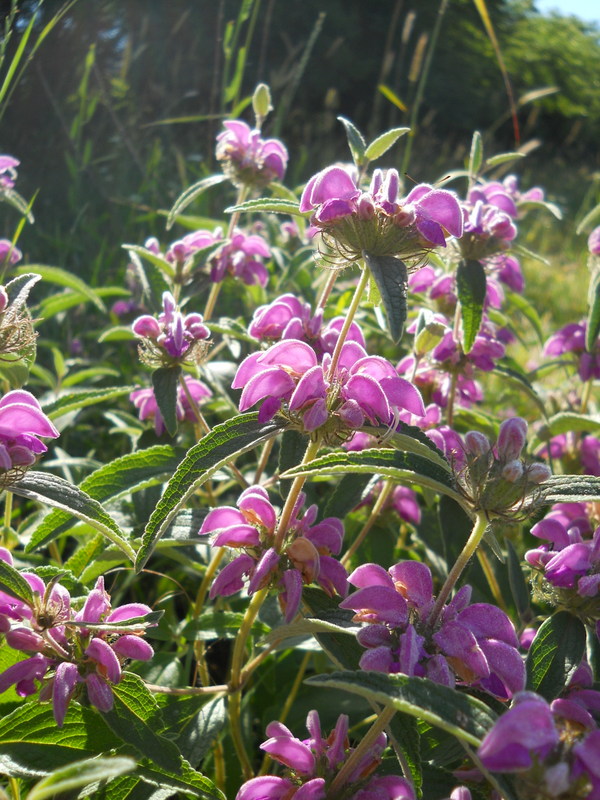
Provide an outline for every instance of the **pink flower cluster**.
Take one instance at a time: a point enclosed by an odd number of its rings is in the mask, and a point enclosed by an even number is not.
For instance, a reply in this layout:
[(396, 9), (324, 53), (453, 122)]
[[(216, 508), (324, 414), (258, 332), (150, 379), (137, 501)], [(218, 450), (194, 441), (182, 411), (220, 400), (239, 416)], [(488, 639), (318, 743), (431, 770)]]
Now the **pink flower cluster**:
[[(129, 659), (148, 661), (153, 655), (153, 649), (142, 637), (147, 626), (143, 619), (152, 611), (146, 604), (132, 603), (112, 609), (110, 598), (104, 587), (104, 578), (100, 577), (79, 611), (73, 610), (69, 592), (58, 582), (45, 583), (33, 572), (21, 572), (22, 576), (32, 589), (34, 601), (31, 605), (0, 590), (0, 632), (5, 635), (6, 644), (16, 650), (32, 655), (10, 667), (0, 674), (0, 694), (14, 684), (20, 697), (36, 693), (36, 680), (42, 684), (40, 699), (52, 701), (57, 726), (62, 726), (70, 700), (81, 686), (85, 686), (90, 703), (102, 711), (110, 711), (114, 702), (112, 686), (121, 680), (123, 662)], [(14, 561), (9, 551), (0, 547), (0, 559), (12, 566)]]
[(143, 315), (134, 320), (132, 327), (133, 333), (143, 340), (142, 358), (148, 362), (169, 365), (173, 363), (184, 363), (197, 353), (198, 345), (206, 341), (210, 336), (210, 331), (203, 322), (202, 315), (198, 313), (184, 314), (180, 311), (172, 294), (166, 290), (163, 294), (163, 312), (156, 317), (149, 315)]
[(9, 190), (13, 188), (17, 177), (17, 173), (16, 169), (21, 162), (17, 159), (8, 155), (0, 155), (0, 190)]
[(587, 351), (585, 344), (586, 340), (587, 321), (577, 323), (570, 323), (562, 328), (549, 338), (544, 347), (544, 354), (550, 356), (557, 356), (571, 353), (575, 356), (578, 374), (583, 381), (594, 379), (600, 379), (600, 339), (598, 339), (592, 352)]
[(217, 136), (216, 158), (221, 163), (225, 173), (235, 185), (262, 187), (274, 180), (282, 180), (287, 166), (288, 156), (287, 150), (281, 141), (274, 139), (262, 139), (259, 130), (252, 129), (242, 120), (228, 120), (223, 123), (225, 130)]
[(263, 400), (258, 419), (265, 422), (281, 410), (300, 419), (304, 431), (312, 432), (328, 424), (337, 431), (347, 431), (361, 427), (364, 423), (391, 425), (403, 408), (422, 417), (424, 409), (420, 394), (410, 382), (402, 378), (387, 360), (378, 356), (369, 356), (359, 342), (348, 340), (344, 343), (333, 375), (329, 374), (333, 358), (326, 351), (320, 363), (317, 353), (308, 343), (295, 339), (285, 339), (271, 346), (268, 350), (252, 354), (240, 364), (231, 388), (242, 389), (240, 411), (246, 410)]
[(505, 613), (496, 607), (485, 603), (470, 604), (471, 587), (463, 586), (435, 619), (431, 618), (435, 603), (431, 572), (424, 563), (404, 560), (387, 570), (377, 564), (366, 564), (357, 568), (347, 580), (359, 589), (341, 602), (340, 607), (355, 611), (354, 620), (368, 624), (358, 632), (358, 640), (367, 649), (360, 661), (361, 669), (426, 677), (438, 683), (453, 687), (457, 681), (480, 687), (501, 698), (509, 698), (525, 686), (525, 668), (518, 650), (519, 643), (512, 623)]
[[(334, 729), (327, 737), (323, 737), (318, 711), (310, 711), (306, 722), (309, 738), (300, 741), (282, 722), (270, 722), (266, 729), (269, 739), (259, 747), (287, 769), (285, 776), (266, 775), (252, 779), (243, 784), (236, 796), (236, 800), (322, 800), (330, 796), (328, 788), (354, 750), (350, 745), (348, 737), (349, 720), (346, 715), (340, 715)], [(387, 743), (386, 734), (381, 734), (348, 776), (337, 796), (352, 800), (415, 800), (414, 788), (405, 778), (395, 775), (372, 776), (373, 772), (379, 765)]]
[(600, 731), (588, 708), (591, 699), (593, 714), (600, 710), (598, 701), (599, 693), (588, 690), (594, 697), (582, 702), (582, 691), (576, 701), (557, 699), (550, 703), (533, 692), (521, 692), (515, 696), (512, 707), (502, 715), (485, 737), (477, 753), (484, 767), (493, 772), (514, 773), (520, 797), (529, 798), (542, 796), (546, 797), (585, 798), (589, 800), (600, 800)]
[(243, 588), (244, 578), (248, 578), (248, 593), (252, 594), (266, 586), (279, 586), (279, 599), (286, 621), (291, 621), (297, 613), (300, 605), (303, 584), (318, 583), (331, 597), (335, 593), (345, 597), (347, 590), (347, 577), (345, 569), (333, 556), (340, 554), (344, 533), (343, 524), (338, 518), (329, 517), (316, 524), (318, 509), (314, 504), (301, 514), (306, 497), (301, 492), (288, 524), (280, 553), (273, 547), (278, 523), (277, 512), (271, 502), (265, 489), (259, 486), (251, 486), (240, 495), (236, 507), (224, 506), (210, 510), (199, 531), (200, 535), (212, 534), (212, 546), (227, 547), (243, 551), (221, 570), (210, 590), (210, 597), (232, 595)]

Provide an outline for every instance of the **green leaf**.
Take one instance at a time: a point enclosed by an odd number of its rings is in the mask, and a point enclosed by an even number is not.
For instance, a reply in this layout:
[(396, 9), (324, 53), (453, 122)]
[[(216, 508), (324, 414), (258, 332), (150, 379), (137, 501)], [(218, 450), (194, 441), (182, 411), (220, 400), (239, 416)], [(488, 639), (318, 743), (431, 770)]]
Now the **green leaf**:
[(246, 212), (250, 213), (259, 212), (264, 212), (277, 213), (301, 216), (305, 216), (308, 212), (300, 212), (299, 207), (299, 203), (288, 200), (270, 198), (257, 198), (226, 208), (224, 213), (231, 213)]
[(227, 722), (227, 711), (224, 697), (217, 697), (204, 704), (198, 713), (194, 715), (186, 725), (182, 726), (181, 721), (177, 726), (178, 735), (177, 744), (183, 755), (193, 766), (201, 763), (204, 758), (208, 753), (212, 744)]
[(369, 475), (348, 474), (343, 476), (331, 493), (330, 491), (325, 507), (323, 509), (323, 517), (337, 517), (342, 519), (360, 503), (364, 496), (369, 483), (374, 479)]
[[(157, 445), (118, 458), (90, 474), (81, 484), (80, 489), (99, 502), (110, 500), (138, 491), (156, 483), (161, 477), (174, 472), (181, 458), (181, 453), (167, 445)], [(47, 544), (76, 524), (71, 514), (60, 510), (54, 510), (45, 518), (34, 532), (26, 548), (26, 553)], [(94, 556), (96, 551), (93, 547), (89, 558)]]
[(311, 476), (356, 473), (378, 474), (402, 482), (414, 483), (453, 498), (462, 506), (463, 500), (460, 494), (455, 490), (453, 481), (448, 471), (426, 459), (411, 453), (404, 453), (387, 449), (372, 449), (359, 452), (345, 452), (329, 453), (303, 465), (290, 469), (281, 477), (286, 478), (302, 475)]
[(533, 328), (541, 345), (545, 340), (545, 336), (543, 330), (541, 321), (538, 313), (534, 306), (523, 296), (515, 292), (508, 291), (504, 288), (508, 304), (519, 311), (526, 318)]
[(600, 431), (600, 421), (597, 417), (573, 412), (559, 412), (548, 419), (542, 429), (538, 432), (537, 437), (540, 441), (546, 441), (555, 436), (572, 431), (585, 432), (590, 434)]
[(101, 716), (95, 710), (81, 707), (78, 703), (71, 701), (63, 726), (59, 730), (53, 715), (51, 704), (32, 702), (23, 704), (10, 713), (0, 719), (0, 772), (15, 776), (42, 776), (48, 774), (52, 768), (59, 768), (82, 758), (95, 756), (99, 753), (106, 752), (121, 745), (120, 739), (116, 738), (103, 722)]
[(67, 512), (96, 529), (123, 551), (130, 560), (134, 560), (135, 552), (126, 539), (124, 533), (115, 521), (96, 500), (92, 498), (79, 488), (60, 477), (41, 472), (29, 472), (19, 481), (11, 486), (11, 491), (15, 494)]
[[(223, 638), (234, 639), (239, 631), (245, 615), (241, 612), (230, 612), (210, 609), (191, 621), (186, 627), (183, 635), (200, 640)], [(253, 636), (265, 636), (271, 629), (261, 621), (256, 621), (252, 627)]]
[[(358, 669), (360, 659), (364, 652), (364, 649), (353, 636), (348, 636), (346, 632), (330, 630), (328, 631), (315, 631), (313, 634), (320, 646), (327, 654), (333, 663), (340, 669), (353, 670)], [(339, 599), (328, 596), (323, 590), (312, 587), (304, 587), (302, 599), (304, 605), (308, 610), (313, 618), (340, 627), (353, 627), (353, 613), (339, 608)]]
[(549, 211), (557, 220), (562, 220), (563, 215), (561, 209), (556, 204), (546, 201), (538, 201), (529, 200), (525, 201), (518, 202), (518, 208), (520, 212), (529, 210), (530, 209), (539, 209)]
[(45, 281), (71, 289), (77, 292), (93, 303), (100, 311), (105, 312), (106, 308), (101, 298), (98, 293), (82, 280), (72, 273), (57, 267), (42, 265), (29, 265), (26, 267), (18, 268), (15, 272), (19, 275), (29, 274), (32, 272), (39, 274)]
[(175, 222), (177, 215), (181, 213), (198, 197), (208, 189), (225, 181), (227, 176), (220, 174), (206, 177), (189, 187), (178, 197), (170, 211), (167, 218), (166, 229), (170, 230)]
[[(291, 430), (285, 430), (282, 436), (281, 445), (279, 449), (278, 472), (280, 474), (286, 471), (286, 469), (296, 466), (302, 461), (307, 448), (308, 440), (307, 436), (299, 431)], [(278, 489), (282, 497), (286, 497), (289, 491), (291, 485), (289, 481), (279, 481)]]
[(598, 221), (600, 221), (600, 202), (584, 217), (578, 225), (576, 229), (576, 234), (580, 234), (589, 228), (597, 224)]
[(505, 152), (507, 153), (498, 154), (494, 156), (490, 157), (485, 160), (484, 169), (487, 170), (525, 157), (525, 153), (517, 152)]
[(57, 419), (66, 414), (79, 409), (100, 403), (104, 401), (111, 400), (133, 391), (137, 387), (133, 386), (122, 386), (118, 387), (111, 387), (96, 389), (84, 389), (66, 393), (49, 403), (43, 405), (44, 412), (53, 420)]
[(420, 737), (417, 719), (407, 714), (397, 712), (391, 721), (389, 726), (391, 735), (396, 744), (401, 748), (410, 774), (408, 775), (417, 791), (417, 796), (419, 796), (423, 781), (422, 774), (422, 764), (420, 742)]
[(594, 351), (598, 337), (600, 333), (600, 268), (591, 278), (588, 296), (588, 302), (589, 308), (587, 320), (586, 341), (586, 350), (590, 353)]
[(135, 748), (140, 753), (153, 761), (160, 767), (174, 771), (178, 768), (180, 759), (179, 752), (173, 743), (156, 733), (156, 729), (162, 726), (159, 709), (155, 699), (140, 677), (124, 671), (121, 681), (112, 687), (114, 698), (113, 710), (102, 714), (105, 722), (118, 737)]
[(519, 559), (514, 547), (509, 539), (506, 539), (508, 576), (509, 584), (516, 608), (520, 618), (524, 621), (529, 621), (531, 617), (530, 602), (530, 594)]
[(461, 315), (463, 332), (463, 346), (465, 353), (469, 353), (473, 345), (481, 324), (487, 284), (484, 266), (478, 261), (470, 259), (461, 261), (457, 269), (456, 278), (458, 298), (460, 302)]
[(361, 670), (357, 671), (343, 671), (310, 677), (305, 682), (310, 685), (330, 689), (340, 689), (383, 705), (387, 705), (449, 732), (469, 744), (477, 747), (496, 719), (494, 712), (480, 700), (424, 678), (385, 674)]
[(411, 128), (405, 127), (400, 127), (391, 129), (380, 135), (369, 144), (364, 153), (364, 157), (369, 161), (373, 161), (379, 158), (392, 147), (399, 138), (409, 132)]
[(35, 784), (24, 800), (45, 800), (49, 798), (54, 798), (57, 794), (86, 786), (93, 783), (107, 781), (135, 769), (136, 763), (133, 759), (125, 757), (115, 757), (111, 758), (93, 758), (75, 762), (67, 766), (55, 770), (47, 777)]
[(177, 391), (182, 370), (180, 366), (172, 367), (161, 367), (155, 370), (152, 374), (152, 381), (154, 393), (158, 407), (164, 422), (166, 429), (170, 436), (176, 436), (178, 423), (176, 414), (177, 408)]
[(483, 145), (481, 133), (478, 131), (474, 131), (472, 138), (468, 169), (471, 180), (475, 178), (479, 172), (483, 159)]
[(363, 136), (350, 120), (342, 116), (336, 117), (344, 126), (346, 133), (348, 143), (355, 165), (360, 168), (364, 162), (366, 149), (366, 143)]
[(389, 333), (394, 343), (398, 343), (402, 336), (403, 329), (407, 316), (407, 296), (408, 274), (406, 266), (400, 259), (392, 256), (377, 256), (364, 251), (363, 257), (375, 281), (383, 302), (388, 323)]
[(561, 693), (580, 664), (585, 652), (586, 632), (583, 622), (566, 611), (558, 611), (545, 620), (537, 632), (528, 653), (526, 662), (527, 676), (527, 688), (540, 694), (548, 701), (552, 701)]
[(146, 259), (144, 263), (137, 253), (130, 251), (129, 253), (134, 272), (135, 278), (141, 287), (141, 300), (148, 308), (157, 310), (162, 308), (162, 298), (164, 293), (170, 290), (171, 287), (165, 277), (164, 269), (153, 262)]
[(164, 493), (146, 527), (136, 561), (136, 567), (138, 571), (143, 568), (153, 551), (156, 544), (180, 509), (201, 484), (207, 480), (219, 469), (238, 455), (273, 437), (283, 430), (287, 423), (281, 418), (263, 424), (258, 422), (256, 412), (240, 415), (218, 425), (197, 444), (190, 449), (167, 485)]
[(377, 428), (369, 426), (362, 426), (361, 431), (379, 438), (383, 437), (387, 446), (409, 453), (413, 453), (431, 461), (451, 474), (452, 470), (444, 455), (421, 429), (400, 421), (391, 435), (387, 428), (381, 427)]
[(538, 504), (549, 504), (561, 502), (587, 502), (600, 501), (600, 477), (587, 475), (555, 475), (548, 478), (538, 489)]
[(22, 272), (19, 276), (14, 278), (5, 285), (5, 289), (10, 303), (15, 309), (19, 309), (25, 306), (31, 290), (35, 284), (41, 280), (42, 276), (36, 273), (26, 272)]
[(33, 592), (28, 582), (23, 578), (18, 570), (3, 560), (0, 560), (0, 590), (9, 594), (9, 595), (25, 602), (28, 606), (32, 607), (34, 600)]
[[(36, 315), (45, 320), (70, 309), (88, 302), (88, 298), (79, 292), (63, 291), (43, 298), (38, 305), (39, 310)], [(96, 288), (97, 295), (102, 298), (109, 297), (130, 297), (131, 293), (127, 290), (119, 287)]]
[(125, 244), (121, 246), (127, 250), (134, 262), (135, 260), (134, 255), (139, 256), (158, 267), (161, 271), (170, 278), (175, 277), (175, 271), (171, 263), (166, 260), (162, 255), (157, 254), (150, 250), (142, 246), (129, 244)]

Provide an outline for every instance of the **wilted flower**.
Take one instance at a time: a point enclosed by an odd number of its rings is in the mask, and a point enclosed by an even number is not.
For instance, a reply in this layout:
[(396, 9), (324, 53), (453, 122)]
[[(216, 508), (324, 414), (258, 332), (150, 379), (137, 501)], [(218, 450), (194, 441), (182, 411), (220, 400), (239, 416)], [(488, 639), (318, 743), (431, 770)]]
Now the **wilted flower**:
[(354, 620), (369, 623), (358, 632), (358, 640), (367, 650), (360, 659), (361, 669), (426, 677), (438, 683), (453, 687), (457, 681), (481, 687), (501, 698), (509, 698), (525, 686), (525, 668), (518, 650), (518, 641), (513, 625), (505, 613), (496, 607), (485, 603), (470, 604), (471, 587), (463, 586), (435, 619), (431, 619), (435, 604), (431, 572), (425, 564), (414, 561), (403, 561), (387, 570), (377, 564), (366, 564), (357, 568), (347, 580), (359, 589), (340, 603), (340, 607), (355, 610)]
[[(34, 601), (31, 606), (4, 593), (0, 594), (0, 630), (5, 631), (6, 643), (14, 649), (34, 655), (13, 665), (0, 674), (0, 694), (13, 684), (21, 697), (36, 693), (36, 681), (42, 683), (40, 700), (51, 699), (57, 726), (62, 727), (69, 701), (84, 683), (90, 703), (103, 711), (109, 711), (113, 705), (112, 685), (121, 681), (123, 663), (128, 659), (149, 660), (153, 655), (153, 649), (142, 637), (150, 622), (144, 620), (152, 611), (146, 604), (133, 603), (113, 608), (101, 576), (79, 612), (72, 608), (69, 592), (57, 582), (46, 585), (36, 574), (20, 573), (33, 590)], [(12, 565), (12, 559), (5, 550), (0, 557)]]
[[(261, 749), (286, 768), (282, 777), (268, 775), (252, 779), (243, 784), (236, 796), (236, 800), (323, 800), (328, 796), (328, 789), (348, 758), (354, 750), (350, 745), (348, 737), (349, 721), (347, 715), (340, 715), (334, 729), (327, 737), (323, 737), (318, 711), (310, 711), (306, 722), (309, 738), (300, 741), (282, 722), (271, 722), (265, 730), (270, 738), (261, 745)], [(406, 779), (395, 775), (373, 776), (373, 772), (377, 769), (387, 744), (387, 737), (382, 733), (349, 775), (344, 786), (340, 787), (341, 795), (348, 800), (415, 800), (414, 788)]]
[(333, 556), (340, 554), (344, 532), (343, 525), (339, 518), (329, 517), (316, 524), (318, 509), (314, 504), (301, 515), (306, 495), (300, 494), (285, 533), (280, 554), (273, 548), (277, 526), (277, 512), (271, 502), (265, 489), (259, 486), (251, 486), (240, 495), (236, 508), (225, 506), (210, 510), (199, 531), (200, 535), (213, 534), (212, 545), (218, 547), (224, 546), (244, 551), (223, 568), (211, 587), (210, 597), (233, 594), (242, 589), (245, 576), (248, 580), (249, 595), (268, 585), (278, 587), (280, 602), (287, 622), (294, 618), (300, 605), (303, 584), (317, 583), (331, 596), (336, 593), (344, 597), (347, 591), (346, 570)]
[(461, 236), (462, 232), (462, 217), (458, 201), (453, 193), (420, 183), (404, 198), (399, 194), (401, 187), (398, 172), (394, 169), (374, 171), (369, 189), (363, 192), (358, 185), (356, 171), (339, 166), (331, 166), (313, 176), (304, 189), (300, 203), (300, 211), (312, 211), (311, 224), (322, 233), (328, 248), (345, 263), (362, 259), (364, 250), (374, 256), (396, 256), (404, 260), (419, 261), (429, 251), (438, 246), (445, 246), (447, 235)]
[(246, 410), (262, 400), (259, 416), (260, 421), (268, 421), (278, 412), (286, 414), (304, 431), (310, 433), (320, 429), (325, 439), (347, 438), (350, 432), (368, 422), (372, 424), (393, 425), (402, 408), (422, 416), (425, 410), (419, 392), (409, 381), (402, 379), (392, 365), (382, 357), (368, 355), (362, 346), (353, 341), (346, 341), (342, 347), (334, 376), (328, 376), (332, 357), (326, 352), (320, 364), (315, 350), (307, 343), (294, 339), (286, 339), (277, 343), (265, 351), (249, 355), (239, 367), (232, 385), (234, 389), (241, 388), (240, 411)]
[(571, 708), (572, 716), (560, 698), (549, 705), (545, 699), (531, 692), (522, 692), (515, 696), (512, 707), (501, 716), (485, 737), (478, 751), (479, 760), (491, 772), (513, 773), (519, 797), (525, 800), (551, 800), (555, 798), (568, 798), (572, 800), (598, 800), (600, 796), (600, 731), (592, 720), (592, 728), (582, 724), (577, 708)]
[(5, 487), (21, 478), (26, 470), (34, 464), (40, 455), (46, 451), (48, 447), (37, 437), (57, 438), (59, 433), (32, 394), (24, 390), (13, 390), (0, 398), (0, 484)]
[[(153, 419), (156, 435), (160, 436), (165, 430), (164, 422), (152, 387), (148, 387), (134, 390), (129, 396), (130, 401), (135, 405), (139, 412), (140, 420)], [(198, 421), (196, 415), (189, 401), (186, 393), (179, 384), (177, 388), (176, 417), (179, 422), (186, 420), (192, 422)], [(212, 396), (212, 392), (203, 382), (186, 375), (184, 379), (191, 397), (199, 405), (206, 401)]]
[(223, 123), (225, 130), (217, 136), (216, 158), (222, 165), (223, 170), (229, 179), (237, 186), (263, 187), (274, 180), (282, 180), (287, 166), (288, 154), (282, 142), (276, 139), (262, 139), (259, 130), (253, 130), (242, 120), (228, 120)]
[(142, 340), (140, 344), (140, 360), (151, 367), (170, 366), (200, 362), (205, 354), (210, 331), (204, 324), (202, 315), (198, 313), (184, 314), (180, 311), (172, 294), (167, 291), (163, 293), (163, 312), (157, 317), (146, 315), (137, 318), (131, 326), (135, 335)]

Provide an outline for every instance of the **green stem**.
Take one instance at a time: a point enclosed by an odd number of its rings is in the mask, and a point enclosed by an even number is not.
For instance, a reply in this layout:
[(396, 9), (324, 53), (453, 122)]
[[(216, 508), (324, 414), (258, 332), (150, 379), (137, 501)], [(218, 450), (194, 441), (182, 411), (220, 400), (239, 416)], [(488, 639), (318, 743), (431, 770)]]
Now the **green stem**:
[[(213, 313), (222, 286), (223, 280), (212, 285), (203, 315), (205, 321), (210, 319)], [(228, 240), (231, 238), (240, 216), (239, 212), (234, 212), (231, 217), (226, 236)], [(244, 185), (239, 188), (235, 204), (236, 205), (243, 203), (247, 196), (249, 191), (249, 187)]]
[(457, 581), (460, 576), (479, 545), (483, 536), (488, 523), (485, 513), (479, 512), (477, 516), (471, 533), (463, 549), (459, 555), (454, 565), (450, 571), (439, 593), (434, 607), (428, 621), (429, 626), (433, 627), (445, 603)]
[(345, 566), (356, 552), (371, 529), (390, 495), (394, 487), (394, 483), (391, 479), (387, 479), (378, 497), (364, 526), (352, 544), (341, 559), (341, 564)]
[(253, 777), (253, 770), (245, 746), (241, 729), (241, 694), (242, 686), (240, 678), (244, 659), (246, 645), (252, 626), (269, 591), (269, 587), (265, 587), (253, 595), (247, 608), (238, 634), (235, 641), (232, 659), (229, 684), (229, 707), (230, 733), (242, 771), (244, 780), (248, 780)]
[(593, 386), (593, 378), (591, 378), (584, 383), (582, 392), (580, 412), (581, 414), (585, 414), (591, 397)]
[(2, 546), (8, 546), (9, 542), (9, 535), (11, 528), (12, 515), (13, 495), (11, 491), (6, 491), (5, 494), (4, 522), (4, 526), (2, 536)]
[(345, 762), (328, 789), (327, 794), (327, 798), (334, 798), (341, 797), (341, 791), (349, 777), (376, 742), (381, 733), (389, 723), (397, 711), (391, 706), (386, 706), (381, 712), (375, 722)]
[(317, 301), (316, 307), (317, 309), (324, 308), (326, 304), (335, 283), (338, 274), (338, 270), (332, 270), (324, 285), (321, 293)]
[[(299, 476), (294, 479), (281, 514), (273, 545), (275, 550), (280, 553), (287, 531), (290, 520), (299, 495), (306, 481), (306, 476)], [(320, 438), (309, 442), (304, 456), (301, 465), (305, 465), (314, 459), (318, 452), (321, 442)]]
[(334, 350), (328, 375), (328, 380), (331, 382), (336, 371), (339, 359), (344, 342), (357, 310), (363, 293), (367, 285), (369, 277), (369, 272), (365, 265), (361, 271), (361, 275), (349, 308), (347, 312), (346, 317)]

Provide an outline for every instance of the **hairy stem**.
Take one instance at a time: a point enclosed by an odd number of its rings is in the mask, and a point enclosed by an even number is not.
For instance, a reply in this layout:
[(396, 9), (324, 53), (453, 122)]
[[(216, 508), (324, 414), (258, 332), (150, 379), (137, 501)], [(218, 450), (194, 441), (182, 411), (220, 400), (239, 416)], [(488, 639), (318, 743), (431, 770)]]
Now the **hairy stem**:
[(459, 555), (454, 565), (450, 571), (439, 593), (434, 607), (428, 621), (430, 626), (434, 625), (443, 607), (458, 579), (467, 565), (480, 543), (488, 523), (487, 517), (483, 512), (479, 512), (477, 516), (471, 533), (463, 549)]
[[(298, 498), (306, 480), (306, 476), (299, 476), (294, 479), (279, 520), (278, 526), (273, 545), (275, 550), (280, 553), (287, 532), (288, 526)], [(309, 463), (317, 455), (321, 442), (320, 438), (310, 441), (302, 461), (302, 465)]]
[(345, 567), (352, 557), (357, 551), (376, 521), (394, 487), (394, 482), (387, 478), (366, 522), (356, 538), (341, 559), (341, 564)]
[(331, 381), (336, 372), (337, 366), (343, 345), (346, 339), (347, 334), (352, 323), (361, 299), (368, 282), (369, 272), (365, 265), (361, 271), (361, 275), (349, 308), (346, 314), (345, 320), (335, 347), (330, 366), (328, 377), (329, 381)]
[(389, 723), (396, 712), (394, 708), (390, 706), (386, 706), (381, 712), (375, 722), (345, 762), (328, 789), (327, 796), (332, 798), (341, 796), (341, 792), (342, 788), (358, 765), (373, 746), (382, 732)]

